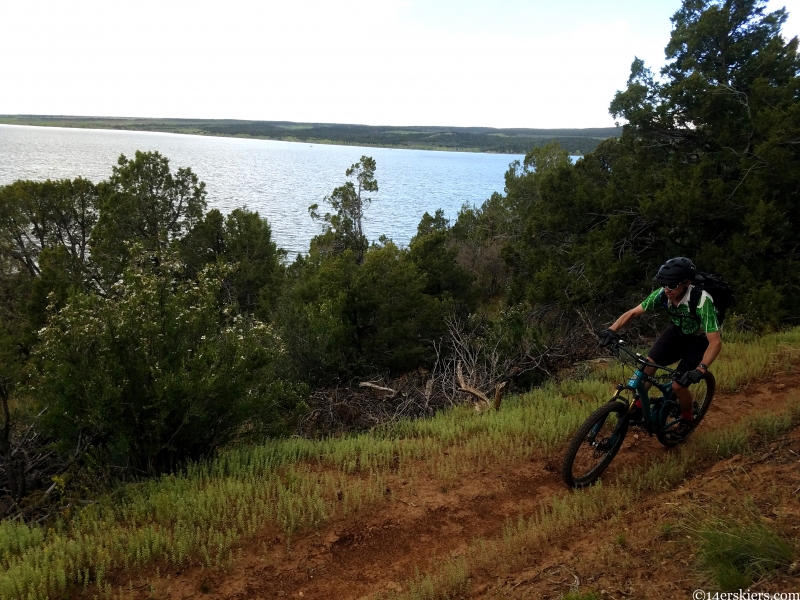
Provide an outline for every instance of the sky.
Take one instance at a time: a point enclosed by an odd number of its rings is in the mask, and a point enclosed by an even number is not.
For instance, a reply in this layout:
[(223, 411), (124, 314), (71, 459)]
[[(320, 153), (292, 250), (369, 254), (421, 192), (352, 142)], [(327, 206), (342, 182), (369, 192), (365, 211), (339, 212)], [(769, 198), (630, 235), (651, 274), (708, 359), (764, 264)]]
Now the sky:
[[(670, 17), (680, 7), (680, 0), (297, 0), (138, 0), (132, 3), (109, 0), (0, 0), (0, 114), (220, 118), (368, 124), (558, 128), (613, 126), (607, 107), (616, 91), (624, 88), (635, 55), (657, 71), (664, 63), (663, 51), (671, 31)], [(783, 32), (787, 38), (800, 34), (800, 0), (769, 1), (768, 10), (785, 6), (791, 15)]]

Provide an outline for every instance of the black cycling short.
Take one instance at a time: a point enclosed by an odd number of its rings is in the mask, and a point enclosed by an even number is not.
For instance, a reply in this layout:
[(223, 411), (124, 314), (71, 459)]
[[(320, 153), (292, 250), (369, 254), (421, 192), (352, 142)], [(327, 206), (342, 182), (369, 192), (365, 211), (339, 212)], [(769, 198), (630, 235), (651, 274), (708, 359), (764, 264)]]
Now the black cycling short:
[(680, 361), (676, 369), (685, 372), (695, 369), (701, 362), (709, 343), (708, 339), (704, 334), (696, 335), (685, 335), (676, 325), (671, 324), (656, 341), (648, 353), (648, 357), (654, 362), (661, 365), (668, 366)]

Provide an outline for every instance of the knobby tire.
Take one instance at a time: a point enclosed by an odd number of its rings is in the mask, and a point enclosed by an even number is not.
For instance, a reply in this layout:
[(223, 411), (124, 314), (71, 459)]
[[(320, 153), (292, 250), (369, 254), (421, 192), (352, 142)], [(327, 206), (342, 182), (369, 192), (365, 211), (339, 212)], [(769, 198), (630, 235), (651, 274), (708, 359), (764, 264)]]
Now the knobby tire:
[[(564, 458), (562, 466), (562, 477), (568, 486), (578, 489), (586, 487), (594, 483), (609, 465), (623, 443), (629, 427), (628, 406), (624, 401), (612, 400), (591, 414), (578, 431), (572, 440)], [(614, 441), (609, 445), (608, 441), (613, 437)], [(595, 434), (594, 440), (588, 439)], [(591, 441), (598, 445), (591, 445)]]
[[(683, 442), (691, 435), (705, 416), (713, 400), (715, 394), (716, 384), (714, 375), (710, 372), (706, 372), (704, 377), (700, 384), (690, 387), (694, 397), (693, 406), (693, 418), (694, 428), (687, 436), (678, 436), (673, 432), (674, 426), (667, 430), (657, 432), (656, 436), (659, 442), (665, 446), (671, 447)], [(680, 417), (680, 409), (677, 408), (675, 414), (668, 415), (668, 419)], [(698, 401), (697, 396), (701, 394), (704, 389), (704, 396)]]

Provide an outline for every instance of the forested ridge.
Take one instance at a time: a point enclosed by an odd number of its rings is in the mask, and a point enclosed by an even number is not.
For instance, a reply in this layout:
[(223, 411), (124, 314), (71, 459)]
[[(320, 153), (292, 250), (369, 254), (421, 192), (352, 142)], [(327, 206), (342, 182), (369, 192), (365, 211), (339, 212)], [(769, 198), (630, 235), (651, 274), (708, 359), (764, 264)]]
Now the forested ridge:
[[(308, 212), (324, 229), (293, 263), (273, 241), (269, 223), (244, 207), (226, 215), (206, 208), (204, 185), (188, 166), (175, 170), (158, 152), (121, 156), (107, 180), (18, 181), (0, 188), (0, 393), (4, 411), (0, 442), (5, 510), (31, 513), (43, 496), (122, 477), (140, 477), (173, 471), (190, 461), (205, 460), (225, 445), (294, 433), (317, 435), (368, 427), (400, 417), (422, 416), (467, 399), (487, 401), (514, 386), (523, 389), (596, 352), (595, 332), (652, 291), (654, 270), (670, 256), (690, 256), (702, 270), (719, 273), (734, 285), (738, 301), (725, 323), (728, 328), (767, 331), (798, 324), (800, 194), (800, 90), (798, 41), (781, 37), (786, 11), (765, 12), (765, 3), (754, 0), (686, 0), (674, 17), (667, 64), (659, 76), (634, 59), (628, 85), (611, 100), (610, 113), (626, 123), (619, 138), (609, 137), (575, 163), (557, 141), (531, 150), (506, 173), (504, 190), (448, 222), (440, 212), (425, 215), (407, 249), (385, 238), (369, 243), (360, 224), (372, 201), (379, 202), (380, 165), (368, 156), (355, 157), (341, 184)], [(645, 319), (640, 334), (652, 334), (661, 322)]]
[(375, 126), (352, 124), (303, 123), (275, 121), (90, 117), (30, 115), (0, 115), (0, 123), (26, 125), (164, 132), (231, 137), (248, 137), (283, 141), (376, 147), (519, 154), (525, 154), (533, 148), (555, 141), (570, 153), (580, 155), (590, 152), (604, 139), (620, 135), (620, 129), (615, 127), (576, 129), (544, 129), (424, 126)]

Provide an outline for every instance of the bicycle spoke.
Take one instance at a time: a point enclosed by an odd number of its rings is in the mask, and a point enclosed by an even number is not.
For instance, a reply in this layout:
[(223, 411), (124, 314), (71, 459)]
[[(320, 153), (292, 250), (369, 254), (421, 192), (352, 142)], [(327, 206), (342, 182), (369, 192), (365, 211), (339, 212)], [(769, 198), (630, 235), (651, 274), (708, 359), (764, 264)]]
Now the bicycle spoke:
[[(697, 384), (690, 387), (693, 398), (693, 422), (695, 428), (702, 421), (710, 406), (714, 396), (716, 386), (714, 377), (711, 373), (707, 373), (706, 377)], [(666, 446), (673, 446), (686, 440), (689, 436), (686, 434), (678, 434), (675, 429), (680, 411), (676, 409), (673, 414), (669, 416), (675, 420), (674, 425), (657, 433), (657, 438), (659, 442)]]
[(603, 406), (590, 416), (573, 440), (565, 458), (562, 474), (566, 482), (573, 487), (583, 487), (594, 482), (608, 465), (620, 447), (628, 429), (627, 406), (624, 402), (615, 401)]
[(619, 423), (619, 419), (617, 413), (612, 413), (604, 421), (592, 440), (592, 436), (587, 436), (585, 443), (581, 445), (573, 462), (572, 471), (577, 480), (592, 472), (607, 455), (612, 445), (612, 437)]

